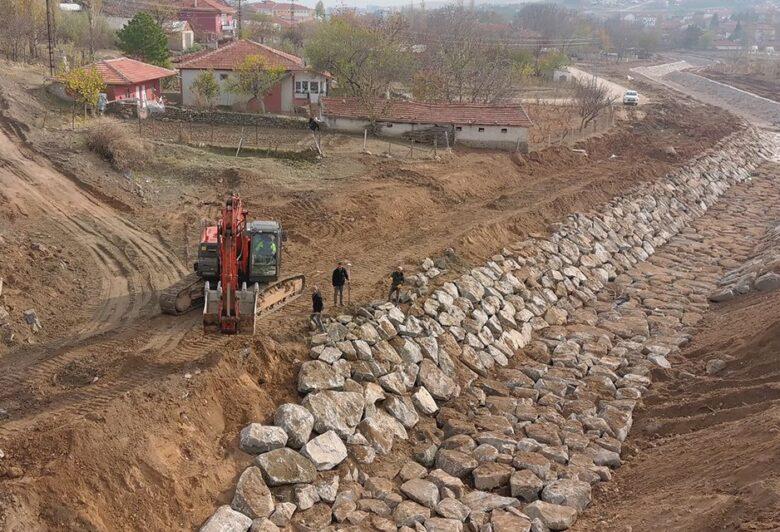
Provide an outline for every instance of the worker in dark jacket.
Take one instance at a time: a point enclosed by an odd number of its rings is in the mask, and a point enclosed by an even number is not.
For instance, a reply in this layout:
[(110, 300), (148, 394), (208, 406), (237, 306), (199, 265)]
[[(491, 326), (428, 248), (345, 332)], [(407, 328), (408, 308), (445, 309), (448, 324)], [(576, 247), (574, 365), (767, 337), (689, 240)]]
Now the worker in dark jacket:
[(313, 288), (312, 299), (312, 312), (310, 320), (314, 326), (324, 332), (325, 330), (322, 320), (321, 314), (324, 309), (324, 302), (320, 292), (319, 287), (315, 285)]
[(388, 297), (388, 301), (394, 301), (395, 305), (399, 303), (400, 299), (401, 286), (404, 284), (405, 280), (402, 266), (398, 266), (396, 270), (391, 274), (391, 284), (390, 291)]
[(349, 283), (349, 275), (342, 262), (339, 262), (337, 268), (333, 270), (332, 279), (332, 284), (334, 288), (334, 306), (338, 306), (343, 305), (343, 293), (344, 285)]

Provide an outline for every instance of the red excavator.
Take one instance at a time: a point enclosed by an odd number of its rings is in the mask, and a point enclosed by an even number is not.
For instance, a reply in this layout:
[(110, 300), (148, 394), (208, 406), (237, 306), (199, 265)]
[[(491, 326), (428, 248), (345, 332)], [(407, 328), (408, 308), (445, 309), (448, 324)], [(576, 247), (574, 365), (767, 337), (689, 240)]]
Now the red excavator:
[(244, 208), (239, 195), (233, 194), (225, 200), (221, 217), (216, 226), (208, 226), (203, 229), (198, 252), (198, 262), (194, 264), (195, 273), (170, 287), (160, 296), (161, 311), (170, 314), (183, 314), (195, 307), (203, 299), (203, 325), (206, 332), (220, 332), (228, 334), (254, 334), (257, 317), (283, 306), (301, 295), (305, 287), (305, 279), (302, 274), (280, 280), (282, 242), (286, 239), (280, 225), (277, 221), (247, 221), (248, 211)]

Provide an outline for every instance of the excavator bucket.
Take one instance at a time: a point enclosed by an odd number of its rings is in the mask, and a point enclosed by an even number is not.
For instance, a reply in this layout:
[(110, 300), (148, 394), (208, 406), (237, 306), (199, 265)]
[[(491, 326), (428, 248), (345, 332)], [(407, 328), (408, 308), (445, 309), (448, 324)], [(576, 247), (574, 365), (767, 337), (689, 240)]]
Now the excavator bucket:
[(226, 304), (222, 305), (222, 286), (219, 282), (216, 289), (211, 289), (209, 282), (205, 282), (204, 293), (203, 322), (204, 332), (249, 335), (253, 335), (256, 331), (256, 325), (257, 319), (278, 309), (301, 296), (305, 288), (305, 278), (302, 274), (283, 279), (266, 286), (260, 287), (257, 283), (248, 288), (244, 283), (241, 289), (234, 293), (235, 302), (226, 297)]
[(212, 290), (208, 281), (204, 284), (204, 296), (203, 321), (204, 331), (208, 333), (217, 333), (220, 329), (220, 321), (219, 308), (222, 292), (220, 283), (218, 283), (216, 290)]
[(243, 335), (254, 335), (257, 313), (256, 309), (257, 305), (259, 288), (257, 284), (252, 285), (248, 290), (244, 284), (241, 290), (236, 292), (237, 302), (239, 313), (238, 327), (236, 333)]
[(235, 291), (231, 297), (227, 297), (225, 303), (221, 305), (223, 293), (221, 283), (218, 283), (216, 290), (212, 290), (206, 281), (204, 289), (204, 299), (203, 320), (204, 332), (211, 333), (221, 332), (227, 334), (253, 335), (255, 331), (257, 297), (260, 287), (256, 284), (248, 288), (244, 282), (240, 290)]

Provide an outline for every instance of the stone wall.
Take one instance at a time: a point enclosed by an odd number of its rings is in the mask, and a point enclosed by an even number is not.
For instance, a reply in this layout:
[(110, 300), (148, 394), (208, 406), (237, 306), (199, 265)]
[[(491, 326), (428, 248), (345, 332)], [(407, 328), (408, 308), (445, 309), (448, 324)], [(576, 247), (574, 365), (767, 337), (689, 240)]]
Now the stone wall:
[(755, 247), (749, 261), (727, 272), (719, 281), (719, 288), (711, 294), (709, 299), (714, 302), (721, 302), (729, 300), (739, 295), (748, 293), (752, 290), (763, 291), (771, 291), (780, 288), (780, 218), (771, 221), (767, 232)]
[[(601, 212), (570, 215), (551, 237), (523, 241), (455, 280), (433, 287), (441, 273), (428, 259), (416, 279), (408, 314), (392, 304), (379, 302), (364, 307), (355, 315), (339, 316), (311, 338), (311, 359), (302, 364), (297, 384), (303, 403), (281, 405), (275, 414), (273, 427), (252, 423), (241, 431), (240, 448), (258, 457), (240, 476), (232, 504), (220, 507), (201, 530), (272, 530), (289, 524), (310, 529), (368, 525), (381, 530), (424, 528), (430, 530), (542, 531), (567, 529), (590, 502), (592, 484), (611, 479), (611, 469), (619, 466), (621, 446), (631, 428), (633, 407), (650, 386), (650, 369), (655, 366), (669, 367), (666, 356), (682, 342), (668, 318), (654, 317), (620, 299), (607, 304), (599, 300), (609, 282), (618, 285), (693, 220), (703, 215), (732, 184), (745, 180), (768, 149), (754, 130), (735, 134), (667, 178), (637, 187), (633, 192), (610, 202)], [(412, 454), (394, 478), (366, 475), (367, 465), (390, 452), (408, 452)], [(649, 331), (656, 322), (668, 333), (662, 342)], [(393, 451), (395, 442), (407, 440), (403, 451)]]
[(164, 113), (151, 113), (150, 117), (157, 120), (173, 120), (189, 122), (224, 124), (231, 125), (283, 128), (306, 129), (308, 120), (300, 117), (276, 115), (203, 110), (183, 107), (176, 107), (167, 105)]
[(694, 91), (701, 95), (715, 98), (754, 116), (760, 117), (768, 123), (780, 126), (780, 103), (753, 94), (745, 91), (689, 72), (676, 71), (666, 75), (664, 79)]

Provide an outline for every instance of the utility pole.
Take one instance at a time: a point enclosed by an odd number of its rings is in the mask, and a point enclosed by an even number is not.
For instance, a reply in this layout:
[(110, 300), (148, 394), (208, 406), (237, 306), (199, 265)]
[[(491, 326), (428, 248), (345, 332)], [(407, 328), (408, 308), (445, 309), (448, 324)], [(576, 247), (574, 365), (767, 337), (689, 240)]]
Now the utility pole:
[(46, 15), (47, 29), (48, 51), (49, 58), (50, 76), (54, 77), (53, 76), (53, 62), (52, 39), (52, 35), (51, 24), (52, 16), (51, 9), (50, 0), (46, 0)]
[(238, 27), (237, 38), (241, 40), (242, 26), (242, 7), (241, 0), (238, 0)]

